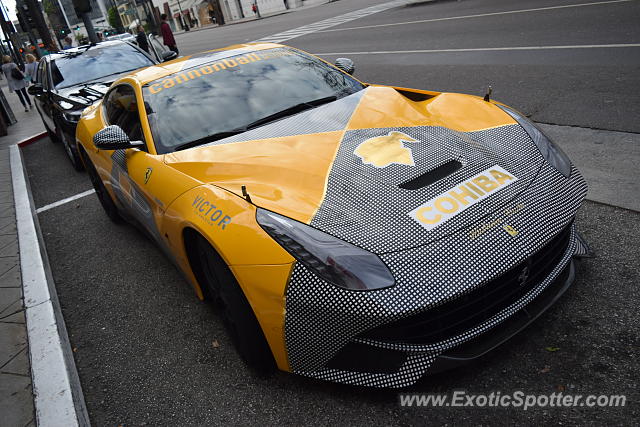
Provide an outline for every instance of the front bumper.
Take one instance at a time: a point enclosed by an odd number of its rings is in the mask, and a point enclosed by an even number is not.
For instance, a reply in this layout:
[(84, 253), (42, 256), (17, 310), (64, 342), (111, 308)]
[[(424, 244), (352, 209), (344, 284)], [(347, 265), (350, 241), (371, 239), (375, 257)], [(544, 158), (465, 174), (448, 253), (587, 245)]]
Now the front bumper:
[[(500, 208), (492, 208), (490, 214), (478, 218), (478, 223), (427, 244), (410, 247), (405, 250), (379, 253), (380, 257), (390, 269), (397, 283), (391, 288), (367, 292), (356, 292), (340, 289), (322, 280), (298, 263), (294, 267), (286, 293), (285, 338), (290, 371), (306, 376), (343, 383), (381, 387), (402, 387), (410, 385), (427, 373), (438, 358), (497, 328), (538, 297), (569, 265), (573, 256), (579, 256), (587, 252), (572, 224), (568, 243), (560, 258), (555, 259), (552, 270), (545, 273), (526, 294), (475, 323), (467, 323), (464, 330), (453, 330), (429, 340), (411, 339), (407, 341), (391, 339), (367, 336), (367, 332), (381, 328), (430, 311), (471, 293), (525, 262), (570, 225), (587, 192), (586, 182), (574, 167), (569, 180), (547, 164), (543, 164), (537, 176), (522, 193)], [(347, 369), (333, 360), (340, 354), (349, 353), (350, 346), (355, 354), (362, 354), (362, 345), (390, 351), (377, 350), (379, 358), (388, 360), (388, 367), (377, 371), (365, 368)], [(503, 223), (519, 232), (514, 236), (504, 230)]]
[(525, 328), (557, 301), (573, 282), (575, 278), (575, 268), (573, 258), (581, 255), (586, 245), (575, 229), (575, 225), (570, 225), (567, 245), (549, 274), (514, 302), (476, 326), (463, 332), (439, 341), (426, 344), (392, 342), (372, 339), (370, 334), (360, 334), (345, 345), (320, 369), (313, 371), (295, 371), (301, 375), (351, 384), (381, 387), (404, 387), (412, 384), (425, 375), (453, 368), (482, 356), (495, 348)]
[[(524, 329), (556, 302), (575, 280), (575, 270), (574, 261), (570, 259), (569, 263), (555, 280), (527, 305), (516, 312), (500, 325), (476, 337), (461, 345), (437, 355), (435, 359), (429, 357), (429, 350), (424, 355), (426, 360), (432, 359), (425, 374), (433, 374), (458, 367), (482, 356), (491, 351)], [(328, 368), (351, 372), (361, 372), (391, 374), (397, 374), (410, 358), (422, 356), (421, 351), (409, 351), (393, 350), (367, 343), (356, 341), (343, 348), (329, 363)]]

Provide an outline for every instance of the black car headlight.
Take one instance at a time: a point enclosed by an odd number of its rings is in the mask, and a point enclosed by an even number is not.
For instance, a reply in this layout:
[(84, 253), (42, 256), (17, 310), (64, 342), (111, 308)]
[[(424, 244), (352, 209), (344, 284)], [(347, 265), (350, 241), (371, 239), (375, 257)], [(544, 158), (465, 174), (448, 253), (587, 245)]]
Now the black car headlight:
[(83, 110), (66, 110), (68, 111), (63, 111), (63, 115), (66, 120), (70, 122), (76, 123), (80, 120), (82, 113)]
[(258, 223), (270, 236), (296, 259), (321, 278), (341, 288), (351, 290), (375, 290), (389, 287), (394, 285), (395, 281), (390, 271), (378, 256), (374, 254), (314, 228), (310, 226), (264, 209), (258, 208), (256, 216)]
[(527, 118), (515, 111), (502, 105), (497, 105), (502, 109), (519, 123), (528, 134), (536, 145), (543, 156), (553, 167), (566, 177), (571, 176), (571, 162), (567, 155)]

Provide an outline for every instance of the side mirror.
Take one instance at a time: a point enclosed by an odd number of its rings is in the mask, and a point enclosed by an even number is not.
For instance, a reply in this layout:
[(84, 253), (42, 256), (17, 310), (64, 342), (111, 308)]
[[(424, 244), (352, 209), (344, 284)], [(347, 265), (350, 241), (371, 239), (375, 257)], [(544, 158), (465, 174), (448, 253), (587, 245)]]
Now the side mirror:
[(93, 138), (93, 142), (96, 148), (103, 150), (109, 150), (124, 149), (144, 146), (144, 142), (140, 141), (131, 141), (126, 133), (117, 125), (111, 125), (96, 133)]
[(33, 84), (35, 85), (31, 85), (27, 90), (28, 93), (33, 96), (41, 95), (44, 91), (42, 86), (39, 84)]
[(169, 50), (170, 51), (165, 51), (161, 53), (162, 58), (163, 62), (169, 61), (174, 59), (178, 57), (178, 55), (176, 52)]
[(355, 70), (355, 66), (354, 62), (350, 59), (346, 58), (337, 58), (335, 62), (335, 66), (345, 72), (351, 75), (353, 74)]

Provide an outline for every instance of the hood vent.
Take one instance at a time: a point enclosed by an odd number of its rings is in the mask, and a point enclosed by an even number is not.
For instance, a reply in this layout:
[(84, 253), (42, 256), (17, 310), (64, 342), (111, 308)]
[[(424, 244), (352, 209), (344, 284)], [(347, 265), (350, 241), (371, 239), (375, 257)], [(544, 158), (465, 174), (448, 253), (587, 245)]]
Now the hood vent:
[(416, 92), (408, 90), (396, 89), (396, 91), (405, 97), (414, 102), (420, 102), (425, 101), (432, 98), (436, 96), (436, 95), (418, 92)]
[(439, 180), (452, 174), (463, 167), (462, 163), (457, 160), (451, 160), (423, 174), (404, 182), (398, 185), (400, 188), (410, 190), (417, 190), (432, 184)]

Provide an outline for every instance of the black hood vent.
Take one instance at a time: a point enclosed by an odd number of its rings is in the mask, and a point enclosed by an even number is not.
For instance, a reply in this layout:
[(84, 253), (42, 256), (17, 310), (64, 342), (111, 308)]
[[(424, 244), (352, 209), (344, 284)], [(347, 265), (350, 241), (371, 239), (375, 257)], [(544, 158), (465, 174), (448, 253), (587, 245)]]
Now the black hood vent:
[(410, 190), (417, 190), (432, 184), (452, 174), (463, 167), (462, 163), (457, 160), (451, 160), (429, 171), (409, 180), (399, 184), (399, 188)]

